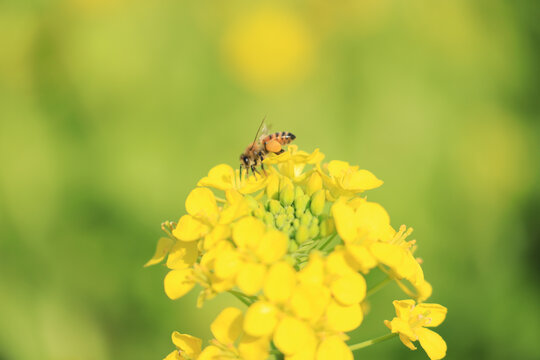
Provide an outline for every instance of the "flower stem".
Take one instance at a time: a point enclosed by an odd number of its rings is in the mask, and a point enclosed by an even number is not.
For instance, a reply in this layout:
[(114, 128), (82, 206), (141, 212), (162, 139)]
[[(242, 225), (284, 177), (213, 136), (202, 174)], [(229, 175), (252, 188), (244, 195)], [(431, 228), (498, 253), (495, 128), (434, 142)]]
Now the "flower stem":
[(367, 291), (366, 296), (367, 297), (371, 296), (372, 295), (377, 292), (394, 279), (390, 278), (392, 277), (387, 277), (380, 282)]
[(323, 251), (325, 247), (328, 246), (328, 245), (334, 238), (337, 234), (338, 233), (335, 233), (327, 239), (326, 242), (323, 243), (319, 248), (319, 250)]
[(395, 337), (399, 334), (397, 333), (391, 333), (386, 335), (376, 338), (359, 343), (353, 345), (349, 345), (349, 350), (353, 351), (367, 347), (377, 343), (385, 341)]
[(251, 298), (244, 294), (240, 292), (232, 290), (227, 291), (230, 293), (247, 306), (249, 307), (253, 302), (253, 301)]

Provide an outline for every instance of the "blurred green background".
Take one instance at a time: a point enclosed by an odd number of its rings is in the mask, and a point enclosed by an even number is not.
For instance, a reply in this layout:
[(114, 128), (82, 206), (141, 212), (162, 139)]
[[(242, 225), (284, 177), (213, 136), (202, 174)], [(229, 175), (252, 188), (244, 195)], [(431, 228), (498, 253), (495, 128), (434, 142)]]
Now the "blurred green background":
[[(3, 0), (0, 9), (0, 359), (160, 359), (173, 349), (169, 336), (174, 329), (210, 340), (209, 324), (224, 304), (240, 304), (225, 294), (195, 310), (196, 291), (177, 301), (168, 300), (162, 289), (164, 267), (142, 268), (143, 263), (152, 256), (162, 220), (177, 220), (184, 212), (184, 198), (211, 166), (224, 162), (235, 166), (264, 114), (275, 129), (294, 132), (299, 146), (309, 152), (319, 146), (329, 159), (343, 159), (370, 170), (386, 183), (367, 195), (387, 207), (395, 227), (403, 223), (414, 227), (427, 278), (435, 288), (431, 300), (449, 307), (447, 320), (437, 331), (448, 341), (448, 359), (540, 359), (540, 189), (539, 185), (540, 95), (540, 14), (538, 1), (480, 0), (471, 1), (367, 0), (333, 2), (320, 0), (273, 1), (85, 0)], [(394, 285), (374, 295), (366, 322), (351, 336), (355, 342), (387, 333), (382, 321), (393, 317), (392, 299), (406, 298)], [(411, 352), (396, 340), (355, 352), (357, 358), (428, 359), (422, 350)]]

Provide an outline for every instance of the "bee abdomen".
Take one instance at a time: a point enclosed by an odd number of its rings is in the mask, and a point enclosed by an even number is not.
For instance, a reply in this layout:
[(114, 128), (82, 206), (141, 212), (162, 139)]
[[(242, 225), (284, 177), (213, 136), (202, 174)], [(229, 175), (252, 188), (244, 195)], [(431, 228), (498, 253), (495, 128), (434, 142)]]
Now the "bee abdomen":
[(282, 131), (284, 132), (277, 132), (269, 135), (265, 137), (262, 141), (263, 144), (265, 144), (269, 141), (274, 140), (278, 141), (279, 143), (283, 145), (288, 144), (297, 138), (296, 137), (293, 133)]

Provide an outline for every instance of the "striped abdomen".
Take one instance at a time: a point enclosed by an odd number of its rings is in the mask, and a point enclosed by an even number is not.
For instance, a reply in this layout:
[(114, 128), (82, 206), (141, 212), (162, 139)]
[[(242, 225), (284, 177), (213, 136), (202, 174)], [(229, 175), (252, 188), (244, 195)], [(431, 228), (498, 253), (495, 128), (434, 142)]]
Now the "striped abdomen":
[(265, 145), (269, 142), (273, 140), (277, 141), (278, 142), (282, 145), (284, 145), (288, 144), (293, 141), (296, 137), (295, 135), (289, 132), (288, 132), (282, 131), (284, 132), (277, 132), (269, 135), (262, 139), (262, 144)]

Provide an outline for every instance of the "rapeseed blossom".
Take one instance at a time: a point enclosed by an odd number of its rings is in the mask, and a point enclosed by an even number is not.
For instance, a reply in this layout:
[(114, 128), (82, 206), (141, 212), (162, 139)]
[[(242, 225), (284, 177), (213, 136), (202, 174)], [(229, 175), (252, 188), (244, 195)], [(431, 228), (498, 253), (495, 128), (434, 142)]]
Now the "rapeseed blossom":
[[(418, 340), (431, 359), (443, 358), (447, 347), (441, 337), (424, 327), (436, 326), (442, 322), (447, 309), (439, 305), (422, 303), (431, 295), (432, 287), (426, 280), (419, 260), (413, 255), (417, 247), (415, 240), (407, 241), (413, 229), (402, 226), (396, 231), (391, 225), (389, 215), (381, 205), (367, 200), (363, 192), (382, 186), (382, 181), (370, 172), (342, 161), (323, 163), (324, 155), (318, 149), (310, 154), (291, 144), (283, 154), (267, 156), (264, 162), (268, 167), (266, 176), (242, 175), (227, 164), (215, 165), (188, 195), (185, 203), (186, 213), (176, 223), (166, 222), (161, 226), (168, 236), (159, 239), (155, 254), (145, 266), (154, 265), (164, 260), (169, 271), (164, 278), (164, 291), (170, 299), (180, 298), (197, 287), (199, 292), (197, 307), (203, 306), (204, 301), (225, 292), (233, 295), (248, 308), (229, 307), (223, 310), (210, 326), (214, 339), (203, 349), (200, 340), (191, 336), (173, 332), (173, 342), (176, 348), (166, 359), (232, 359), (257, 360), (279, 355), (287, 359), (353, 359), (353, 351), (380, 341), (376, 339), (353, 345), (347, 345), (347, 333), (360, 327), (367, 312), (366, 298), (387, 282), (394, 281), (412, 300), (394, 302), (398, 316), (386, 324), (393, 333), (380, 338), (386, 339), (398, 334), (403, 343), (411, 349), (415, 348), (412, 342)], [(380, 271), (388, 277), (380, 284), (368, 289), (364, 276), (372, 271)]]

